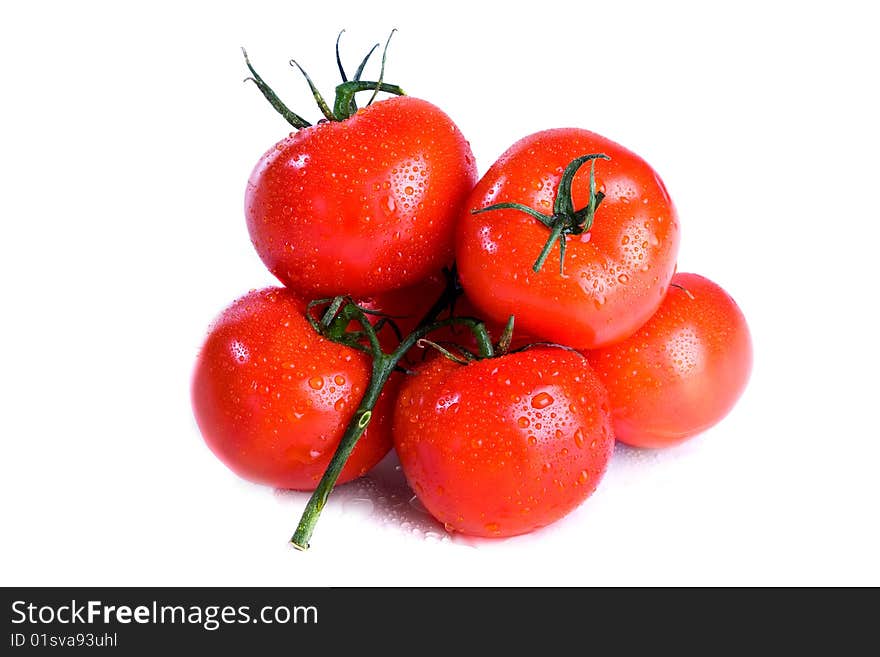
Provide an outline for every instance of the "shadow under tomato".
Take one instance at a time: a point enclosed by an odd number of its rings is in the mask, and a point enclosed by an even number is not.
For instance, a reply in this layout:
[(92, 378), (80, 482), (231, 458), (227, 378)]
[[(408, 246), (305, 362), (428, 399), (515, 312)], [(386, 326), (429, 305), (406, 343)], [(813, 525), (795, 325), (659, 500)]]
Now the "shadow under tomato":
[[(393, 531), (411, 538), (436, 543), (444, 543), (472, 548), (509, 541), (516, 543), (531, 541), (556, 531), (563, 521), (534, 531), (526, 535), (503, 538), (491, 538), (473, 537), (446, 531), (441, 523), (432, 517), (417, 498), (407, 483), (396, 454), (392, 451), (365, 476), (334, 488), (323, 514), (340, 515), (371, 524), (387, 531)], [(689, 446), (660, 450), (634, 448), (618, 442), (615, 446), (614, 454), (605, 478), (616, 480), (621, 485), (643, 478), (661, 461), (672, 459), (689, 450)], [(278, 499), (291, 502), (299, 508), (304, 507), (310, 496), (308, 492), (275, 488), (274, 494)]]
[[(335, 510), (345, 515), (369, 520), (384, 529), (400, 532), (409, 536), (431, 542), (459, 542), (457, 537), (445, 531), (443, 525), (433, 518), (423, 506), (408, 485), (396, 454), (392, 451), (366, 475), (335, 488), (330, 497), (325, 512)], [(305, 505), (310, 493), (276, 488), (275, 495), (280, 498), (295, 500), (297, 504)]]

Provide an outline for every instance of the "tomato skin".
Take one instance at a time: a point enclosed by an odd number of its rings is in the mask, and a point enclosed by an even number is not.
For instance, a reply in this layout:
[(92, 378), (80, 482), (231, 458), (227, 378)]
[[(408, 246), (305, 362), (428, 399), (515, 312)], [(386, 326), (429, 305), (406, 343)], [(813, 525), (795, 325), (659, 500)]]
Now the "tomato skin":
[(671, 287), (658, 311), (639, 331), (624, 342), (585, 354), (610, 394), (615, 433), (618, 440), (637, 447), (656, 448), (677, 444), (715, 425), (732, 409), (744, 390), (750, 375), (752, 363), (752, 343), (745, 317), (733, 299), (718, 285), (700, 275), (679, 273), (672, 281), (685, 289)]
[(583, 357), (561, 349), (539, 348), (463, 366), (444, 358), (435, 358), (403, 382), (395, 411), (393, 429), (394, 443), (408, 482), (428, 511), (450, 530), (477, 536), (498, 537), (522, 534), (550, 524), (570, 512), (593, 492), (605, 471), (613, 446), (607, 395)]
[[(618, 144), (586, 130), (567, 128), (535, 133), (514, 144), (493, 165), (471, 193), (457, 227), (456, 258), (463, 287), (476, 306), (500, 323), (513, 313), (521, 330), (544, 339), (584, 349), (598, 348), (625, 339), (647, 321), (660, 304), (675, 268), (679, 242), (679, 226), (676, 210), (659, 176), (643, 159)], [(515, 210), (504, 209), (473, 215), (470, 211), (501, 202), (519, 202), (550, 215), (562, 170), (576, 157), (590, 153), (606, 153), (612, 160), (595, 162), (596, 189), (605, 194), (589, 231), (566, 238), (565, 277), (560, 277), (558, 243), (538, 273), (531, 269), (549, 234), (549, 229), (535, 219)], [(583, 208), (589, 200), (589, 165), (582, 167), (573, 180), (572, 192), (575, 209)]]
[[(359, 403), (370, 377), (371, 365), (367, 355), (317, 335), (304, 317), (305, 304), (283, 287), (253, 291), (233, 303), (216, 319), (198, 356), (192, 383), (192, 401), (195, 416), (208, 447), (232, 470), (247, 480), (278, 487), (305, 490), (313, 489), (321, 477)], [(356, 445), (339, 478), (340, 483), (359, 477), (377, 463), (391, 449), (390, 420), (396, 384), (391, 380), (379, 400), (367, 430)]]
[(260, 159), (249, 178), (244, 207), (251, 239), (263, 262), (281, 282), (306, 298), (349, 294), (360, 297), (411, 285), (437, 271), (453, 259), (453, 229), (463, 201), (476, 181), (476, 166), (469, 145), (451, 119), (429, 102), (410, 97), (400, 97), (373, 103), (342, 122), (324, 122), (299, 131), (278, 143)]

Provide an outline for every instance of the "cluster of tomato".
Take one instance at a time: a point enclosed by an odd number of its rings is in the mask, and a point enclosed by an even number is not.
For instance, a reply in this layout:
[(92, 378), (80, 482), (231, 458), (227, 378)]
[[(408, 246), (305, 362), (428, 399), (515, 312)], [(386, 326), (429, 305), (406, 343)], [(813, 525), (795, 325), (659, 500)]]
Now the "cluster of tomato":
[[(719, 286), (696, 274), (675, 274), (680, 230), (675, 208), (658, 174), (638, 154), (584, 129), (553, 129), (525, 137), (511, 146), (479, 181), (470, 146), (451, 119), (433, 104), (406, 95), (395, 85), (360, 80), (366, 57), (352, 80), (343, 75), (332, 109), (308, 81), (326, 119), (313, 126), (287, 108), (247, 62), (259, 90), (297, 130), (274, 146), (258, 161), (247, 185), (245, 209), (250, 236), (262, 261), (285, 286), (253, 291), (227, 307), (212, 326), (197, 361), (192, 388), (194, 412), (207, 444), (236, 474), (259, 483), (314, 492), (292, 542), (304, 548), (332, 486), (363, 475), (394, 447), (411, 487), (427, 510), (450, 531), (493, 537), (526, 533), (561, 518), (592, 494), (608, 465), (615, 439), (637, 447), (657, 448), (677, 443), (714, 425), (731, 409), (745, 387), (751, 367), (751, 342), (745, 319), (734, 301)], [(370, 103), (359, 109), (355, 96), (369, 91)], [(394, 95), (374, 103), (377, 90)]]

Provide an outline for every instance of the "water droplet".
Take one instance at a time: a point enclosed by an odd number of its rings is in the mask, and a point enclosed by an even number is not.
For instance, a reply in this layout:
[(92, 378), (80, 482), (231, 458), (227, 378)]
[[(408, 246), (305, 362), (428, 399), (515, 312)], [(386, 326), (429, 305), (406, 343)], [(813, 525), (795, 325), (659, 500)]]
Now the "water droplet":
[(528, 443), (531, 445), (537, 445), (537, 439), (534, 435), (530, 435), (528, 439)]
[(517, 423), (519, 427), (524, 428), (528, 428), (531, 424), (529, 419), (524, 416), (522, 416), (517, 419)]
[(489, 532), (495, 534), (500, 533), (500, 525), (494, 522), (490, 522), (485, 524), (485, 529)]
[(334, 382), (339, 386), (341, 386), (345, 384), (345, 378), (341, 375), (336, 375), (334, 378)]
[(406, 186), (404, 189), (405, 194), (410, 195), (412, 195), (414, 192), (414, 188), (411, 186)]
[(625, 284), (627, 283), (629, 279), (627, 275), (625, 274), (620, 274), (617, 279), (621, 284)]
[(587, 471), (586, 470), (582, 470), (579, 475), (578, 478), (578, 483), (582, 484), (586, 483), (589, 479), (589, 475)]
[(386, 215), (391, 215), (396, 210), (396, 205), (393, 196), (389, 195), (384, 198), (384, 202), (380, 205), (383, 211)]
[(549, 393), (543, 392), (532, 398), (531, 402), (531, 406), (536, 409), (541, 409), (545, 408), (554, 402), (553, 398)]
[(322, 377), (318, 376), (314, 376), (309, 379), (308, 383), (311, 388), (315, 390), (321, 390), (324, 385), (324, 381)]
[(585, 440), (582, 428), (578, 427), (574, 434), (574, 438), (575, 444), (579, 447), (583, 447)]
[(249, 351), (246, 346), (237, 340), (233, 340), (230, 345), (230, 350), (235, 360), (240, 363), (246, 363), (249, 359)]
[(342, 412), (347, 404), (343, 398), (339, 398), (334, 405), (334, 409), (338, 412)]

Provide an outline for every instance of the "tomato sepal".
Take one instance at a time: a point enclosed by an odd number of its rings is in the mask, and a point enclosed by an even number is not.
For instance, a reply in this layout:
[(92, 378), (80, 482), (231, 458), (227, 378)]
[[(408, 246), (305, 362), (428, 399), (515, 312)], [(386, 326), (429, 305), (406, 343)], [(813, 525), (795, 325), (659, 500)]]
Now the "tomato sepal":
[[(550, 229), (550, 233), (532, 268), (536, 274), (540, 271), (547, 259), (555, 243), (559, 241), (560, 255), (560, 276), (564, 276), (564, 266), (567, 236), (581, 234), (591, 228), (596, 210), (604, 198), (604, 193), (596, 190), (595, 175), (595, 163), (597, 159), (611, 160), (605, 153), (591, 153), (576, 158), (567, 165), (560, 180), (554, 202), (553, 215), (546, 215), (524, 204), (511, 202), (501, 202), (470, 211), (474, 215), (502, 209), (510, 209), (522, 212), (536, 219)], [(589, 198), (587, 205), (575, 212), (572, 196), (572, 182), (579, 169), (588, 161), (590, 162), (590, 175)]]

